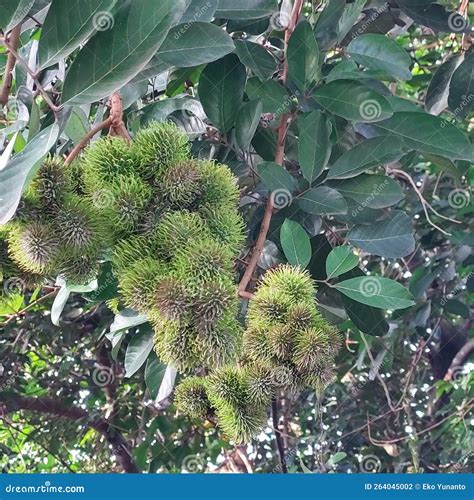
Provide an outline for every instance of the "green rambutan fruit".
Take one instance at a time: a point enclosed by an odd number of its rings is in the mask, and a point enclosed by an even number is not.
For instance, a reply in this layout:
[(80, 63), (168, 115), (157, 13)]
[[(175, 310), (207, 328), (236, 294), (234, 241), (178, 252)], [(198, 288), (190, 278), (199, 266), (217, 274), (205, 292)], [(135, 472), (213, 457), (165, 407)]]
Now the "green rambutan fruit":
[(176, 320), (183, 319), (188, 316), (191, 309), (192, 298), (189, 294), (184, 283), (171, 276), (160, 281), (155, 290), (155, 299), (154, 304), (160, 312), (162, 316), (170, 320)]
[(196, 160), (186, 160), (171, 166), (164, 172), (156, 182), (156, 191), (165, 204), (172, 210), (192, 209), (196, 205), (200, 195), (200, 184), (199, 182), (200, 176)]
[(152, 236), (158, 247), (162, 249), (163, 253), (169, 257), (173, 256), (178, 250), (186, 247), (191, 242), (203, 237), (210, 236), (209, 231), (204, 222), (198, 214), (185, 211), (174, 211), (164, 215), (154, 231)]
[(262, 363), (266, 365), (270, 364), (272, 360), (272, 352), (268, 344), (267, 333), (265, 329), (254, 326), (250, 326), (244, 331), (243, 338), (243, 351), (245, 356), (255, 363)]
[(148, 310), (154, 307), (155, 303), (155, 291), (159, 283), (167, 277), (167, 273), (166, 266), (161, 262), (152, 258), (146, 258), (130, 263), (129, 267), (121, 273), (119, 280), (119, 289), (127, 306), (135, 310), (146, 314)]
[(225, 205), (223, 206), (215, 206), (211, 208), (204, 207), (200, 211), (212, 234), (220, 243), (227, 245), (234, 255), (238, 255), (242, 249), (245, 239), (245, 225), (242, 217), (235, 208), (230, 208)]
[(330, 362), (332, 359), (330, 354), (329, 339), (328, 335), (324, 329), (310, 327), (298, 333), (295, 340), (295, 348), (293, 356), (293, 361), (301, 373), (309, 373)]
[(271, 328), (268, 332), (268, 345), (273, 355), (280, 361), (290, 361), (294, 343), (294, 335), (295, 337), (293, 326), (290, 322), (287, 324), (277, 325)]
[(322, 393), (327, 387), (330, 383), (334, 381), (336, 374), (332, 366), (327, 365), (325, 366), (321, 366), (314, 370), (310, 374), (304, 375), (301, 379), (301, 386), (314, 388), (317, 392)]
[(272, 369), (261, 365), (250, 365), (252, 366), (246, 367), (249, 389), (250, 402), (255, 405), (262, 406), (268, 406), (276, 392), (275, 387), (274, 373)]
[(186, 281), (191, 289), (195, 288), (199, 289), (203, 282), (214, 280), (225, 274), (232, 274), (233, 262), (232, 255), (229, 249), (212, 239), (213, 238), (203, 238), (188, 242), (187, 246), (176, 249), (177, 253), (173, 261), (173, 266), (176, 272), (177, 276)]
[(237, 298), (236, 287), (232, 279), (226, 276), (221, 276), (214, 280), (203, 284), (199, 289), (193, 301), (194, 309), (193, 317), (197, 325), (213, 324), (223, 315), (225, 311), (231, 310), (235, 310), (237, 305)]
[(314, 303), (316, 291), (314, 283), (307, 271), (290, 265), (282, 265), (264, 274), (260, 287), (273, 289), (285, 294), (289, 298), (293, 304), (300, 303)]
[(219, 369), (209, 376), (209, 397), (213, 405), (218, 409), (222, 404), (245, 405), (248, 401), (249, 389), (248, 382), (245, 371), (234, 366), (230, 365)]
[(136, 175), (119, 175), (110, 186), (109, 197), (110, 195), (110, 209), (105, 211), (110, 216), (110, 221), (115, 234), (129, 234), (137, 230), (140, 222), (143, 218), (146, 209), (151, 199), (152, 195), (151, 187)]
[(103, 217), (99, 215), (92, 205), (86, 200), (74, 195), (67, 198), (63, 204), (58, 209), (54, 217), (54, 223), (57, 228), (58, 234), (61, 241), (61, 246), (64, 246), (74, 254), (81, 254), (90, 252), (94, 249), (104, 247), (106, 243), (106, 239), (108, 232), (108, 228)]
[(158, 253), (149, 237), (140, 235), (121, 240), (115, 245), (112, 258), (112, 264), (118, 276), (128, 269), (130, 265), (139, 260), (156, 257)]
[(138, 173), (140, 164), (135, 151), (128, 143), (121, 138), (108, 136), (100, 139), (92, 143), (85, 151), (82, 157), (81, 165), (83, 170), (83, 178), (86, 191), (91, 195), (103, 189), (108, 189), (110, 184), (114, 182), (119, 175), (133, 175)]
[(197, 333), (186, 323), (174, 320), (159, 319), (155, 317), (153, 319), (153, 325), (155, 329), (154, 341), (155, 351), (157, 355), (163, 363), (169, 364), (180, 372), (186, 372), (195, 369), (200, 366), (200, 362), (193, 349), (193, 343)]
[(316, 309), (314, 303), (300, 303), (291, 307), (288, 314), (288, 323), (295, 331), (306, 328), (312, 325), (317, 317), (318, 314)]
[(8, 238), (9, 246), (9, 254), (14, 262), (18, 264), (21, 269), (34, 273), (41, 274), (47, 274), (52, 268), (58, 254), (60, 242), (58, 233), (52, 225), (44, 222), (31, 222), (24, 224), (13, 224)]
[(237, 179), (228, 167), (211, 161), (200, 161), (197, 163), (200, 174), (201, 196), (200, 203), (201, 207), (209, 208), (216, 207), (232, 209), (236, 209), (240, 194), (238, 186)]
[(176, 388), (174, 398), (174, 402), (178, 410), (192, 418), (206, 420), (213, 417), (213, 412), (212, 407), (207, 395), (206, 379), (194, 376), (184, 379)]
[(265, 286), (259, 288), (249, 308), (248, 318), (249, 324), (258, 324), (268, 329), (272, 326), (281, 323), (286, 323), (288, 319), (288, 312), (292, 304), (287, 294), (278, 289)]
[(49, 156), (44, 160), (34, 178), (28, 187), (27, 191), (34, 197), (37, 197), (43, 207), (50, 208), (57, 206), (63, 200), (65, 196), (71, 189), (69, 178), (64, 165), (64, 160), (59, 156)]
[(96, 247), (92, 247), (81, 253), (77, 253), (71, 254), (71, 251), (67, 249), (62, 249), (59, 254), (55, 269), (59, 275), (63, 276), (68, 282), (79, 285), (84, 285), (89, 283), (96, 278), (99, 272), (100, 264), (100, 252)]
[(140, 162), (140, 167), (142, 175), (146, 178), (158, 178), (162, 175), (172, 166), (180, 162), (189, 158), (190, 152), (190, 148), (187, 135), (172, 122), (154, 122), (146, 128), (140, 130), (137, 134), (134, 141), (133, 149)]

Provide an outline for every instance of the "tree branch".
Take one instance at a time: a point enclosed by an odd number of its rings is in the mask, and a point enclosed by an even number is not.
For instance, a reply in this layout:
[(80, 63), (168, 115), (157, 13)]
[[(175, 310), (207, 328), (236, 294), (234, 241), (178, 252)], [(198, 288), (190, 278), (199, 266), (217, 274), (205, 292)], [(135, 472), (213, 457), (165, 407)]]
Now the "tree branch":
[(50, 398), (41, 398), (25, 397), (4, 393), (0, 393), (0, 417), (6, 413), (22, 410), (39, 412), (77, 421), (83, 421), (87, 425), (103, 435), (107, 442), (111, 445), (117, 461), (124, 471), (128, 473), (136, 473), (140, 472), (131, 455), (128, 443), (119, 431), (111, 426), (109, 422), (100, 417), (92, 419), (87, 411), (81, 408), (72, 406), (66, 406), (60, 401)]
[(286, 462), (285, 451), (281, 432), (279, 428), (279, 423), (278, 406), (277, 401), (274, 397), (272, 400), (272, 417), (275, 439), (277, 447), (279, 457), (281, 472), (284, 473), (288, 473), (287, 463)]
[(12, 83), (12, 73), (15, 65), (16, 59), (15, 54), (19, 44), (21, 31), (21, 24), (13, 29), (9, 37), (9, 43), (14, 50), (13, 51), (9, 51), (7, 61), (5, 68), (2, 86), (0, 90), (0, 106), (3, 107), (7, 105), (9, 97), (11, 87)]

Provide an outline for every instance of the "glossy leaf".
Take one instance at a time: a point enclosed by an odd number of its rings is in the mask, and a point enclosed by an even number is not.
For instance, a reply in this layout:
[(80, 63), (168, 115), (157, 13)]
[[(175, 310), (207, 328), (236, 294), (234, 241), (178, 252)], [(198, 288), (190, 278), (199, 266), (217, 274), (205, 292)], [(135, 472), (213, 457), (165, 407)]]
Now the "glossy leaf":
[(429, 2), (424, 5), (414, 4), (412, 0), (397, 0), (402, 10), (417, 23), (437, 31), (448, 33), (460, 33), (469, 31), (469, 23), (459, 13), (446, 10), (444, 6), (439, 3), (435, 3)]
[(146, 361), (153, 347), (153, 331), (148, 330), (134, 334), (127, 347), (124, 364), (125, 366), (125, 377), (130, 377), (136, 373)]
[(180, 20), (180, 24), (183, 24), (195, 22), (211, 22), (214, 16), (219, 4), (219, 0), (190, 0), (189, 6), (187, 8)]
[(220, 60), (212, 63), (206, 67), (201, 76), (199, 86), (199, 96), (205, 112), (212, 124), (216, 126), (221, 132), (225, 133), (229, 131), (235, 124), (243, 99), (246, 77), (245, 67), (240, 62), (238, 58), (235, 54), (230, 54)]
[(113, 27), (107, 30), (98, 32), (79, 53), (68, 71), (64, 85), (62, 101), (70, 105), (77, 105), (89, 103), (102, 99), (127, 83), (145, 67), (165, 39), (172, 25), (176, 23), (182, 15), (187, 4), (186, 0), (163, 0), (158, 4), (152, 0), (124, 0), (121, 4), (119, 9), (114, 16)]
[(318, 111), (314, 111), (300, 117), (299, 124), (299, 150), (298, 155), (301, 169), (304, 177), (310, 183), (317, 179), (327, 165), (332, 151), (332, 145), (330, 139), (332, 128), (331, 123), (325, 114)]
[(243, 106), (239, 112), (235, 128), (235, 136), (238, 146), (244, 151), (248, 150), (259, 124), (263, 108), (260, 99), (250, 101)]
[(283, 86), (278, 82), (274, 80), (266, 81), (262, 83), (258, 78), (254, 77), (248, 80), (246, 90), (249, 98), (256, 99), (261, 99), (264, 113), (272, 113), (279, 116), (288, 111), (291, 103), (291, 98)]
[(117, 0), (75, 0), (68, 2), (67, 15), (65, 15), (64, 0), (53, 0), (48, 12), (42, 28), (38, 54), (39, 70), (60, 62), (84, 42), (95, 31), (100, 31), (115, 21), (111, 11)]
[(285, 256), (290, 264), (304, 268), (308, 265), (311, 259), (311, 243), (308, 235), (301, 225), (295, 221), (288, 219), (286, 219), (281, 228), (280, 235), (280, 240)]
[(32, 0), (2, 0), (0, 6), (0, 29), (5, 33), (6, 33), (19, 24), (27, 15), (35, 2)]
[(347, 213), (347, 204), (343, 196), (335, 190), (325, 186), (321, 186), (309, 190), (298, 196), (298, 206), (304, 211), (311, 214), (322, 215), (326, 215), (343, 214)]
[(275, 59), (262, 45), (252, 42), (244, 40), (237, 40), (235, 43), (236, 52), (243, 64), (252, 71), (254, 75), (258, 77), (262, 81), (268, 80), (277, 70), (277, 63)]
[(425, 97), (425, 108), (427, 112), (434, 115), (438, 115), (447, 108), (448, 104), (449, 86), (453, 73), (462, 61), (462, 57), (452, 57), (438, 67), (432, 78)]
[(166, 371), (166, 365), (160, 362), (160, 361), (153, 352), (148, 358), (147, 363), (145, 369), (145, 383), (151, 398), (151, 399), (155, 399), (157, 396)]
[(450, 109), (459, 120), (464, 119), (472, 111), (474, 104), (474, 52), (471, 51), (465, 58), (463, 62), (457, 67), (452, 76), (449, 87), (449, 91), (448, 104)]
[(249, 19), (257, 19), (269, 16), (278, 10), (278, 0), (219, 0), (219, 5), (215, 15), (217, 18), (234, 19), (242, 20)]
[(265, 186), (272, 192), (285, 191), (291, 194), (295, 187), (296, 181), (285, 168), (273, 162), (262, 162), (257, 168), (257, 172)]
[(346, 245), (334, 248), (329, 255), (326, 261), (326, 270), (327, 278), (330, 279), (337, 277), (355, 268), (359, 262), (358, 256), (354, 254), (352, 248)]
[(387, 278), (376, 276), (367, 276), (352, 278), (334, 285), (335, 288), (345, 295), (354, 300), (370, 306), (382, 309), (389, 309), (391, 310), (404, 309), (415, 304), (413, 297), (407, 289), (397, 282)]
[(352, 228), (347, 235), (347, 239), (356, 246), (369, 253), (385, 257), (394, 258), (400, 258), (410, 254), (415, 250), (415, 243), (412, 219), (402, 211), (394, 211), (386, 219), (374, 222), (369, 225), (357, 225)]
[(393, 113), (390, 105), (384, 97), (364, 85), (354, 81), (346, 80), (336, 80), (324, 85), (316, 90), (314, 97), (319, 104), (329, 111), (348, 120), (359, 122), (376, 122), (390, 117)]

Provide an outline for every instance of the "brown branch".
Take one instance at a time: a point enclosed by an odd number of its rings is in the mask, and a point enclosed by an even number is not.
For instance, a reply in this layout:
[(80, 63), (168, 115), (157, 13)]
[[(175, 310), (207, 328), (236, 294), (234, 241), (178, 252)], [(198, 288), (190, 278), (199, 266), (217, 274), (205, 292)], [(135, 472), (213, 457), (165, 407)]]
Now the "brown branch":
[(285, 451), (283, 442), (282, 438), (282, 434), (279, 428), (279, 424), (278, 407), (277, 401), (274, 397), (272, 400), (272, 418), (276, 444), (279, 457), (281, 472), (284, 473), (288, 473), (288, 470), (285, 455)]
[[(258, 237), (254, 245), (253, 251), (248, 265), (244, 274), (239, 284), (238, 291), (239, 296), (243, 298), (249, 298), (246, 291), (254, 273), (265, 244), (269, 229), (274, 207), (274, 201), (272, 196), (270, 195), (267, 201)], [(283, 167), (285, 150), (285, 143), (290, 121), (290, 117), (284, 113), (281, 118), (278, 130), (278, 140), (275, 155), (275, 162)], [(285, 52), (287, 49), (289, 40), (296, 26), (297, 21), (303, 6), (305, 0), (296, 0), (292, 11), (291, 18), (285, 33)], [(286, 57), (285, 58), (283, 76), (282, 80), (285, 85), (288, 74), (288, 67)]]
[(26, 397), (4, 393), (0, 393), (0, 416), (9, 413), (21, 410), (32, 411), (49, 414), (59, 417), (82, 422), (102, 434), (107, 441), (112, 447), (114, 453), (119, 464), (126, 473), (136, 473), (140, 472), (131, 455), (128, 443), (119, 431), (111, 426), (109, 422), (100, 417), (92, 419), (87, 411), (81, 408), (72, 406), (66, 406), (60, 401), (50, 398), (40, 398)]
[(8, 39), (8, 42), (14, 50), (13, 51), (9, 51), (2, 84), (0, 91), (0, 106), (3, 107), (7, 105), (12, 84), (12, 73), (15, 65), (16, 59), (15, 53), (18, 47), (20, 39), (21, 29), (21, 25), (17, 25), (12, 31)]
[(118, 92), (112, 94), (110, 101), (111, 109), (110, 115), (112, 120), (109, 135), (122, 137), (124, 139), (128, 142), (131, 142), (131, 138), (124, 124), (123, 119), (123, 109), (122, 100)]
[(66, 166), (70, 165), (73, 161), (87, 145), (88, 143), (93, 137), (95, 135), (103, 129), (110, 127), (112, 123), (112, 117), (110, 117), (105, 120), (97, 125), (87, 133), (69, 154), (65, 161)]
[(462, 367), (469, 357), (474, 351), (474, 339), (469, 340), (457, 353), (453, 359), (449, 368), (444, 378), (445, 381), (450, 381), (457, 370)]

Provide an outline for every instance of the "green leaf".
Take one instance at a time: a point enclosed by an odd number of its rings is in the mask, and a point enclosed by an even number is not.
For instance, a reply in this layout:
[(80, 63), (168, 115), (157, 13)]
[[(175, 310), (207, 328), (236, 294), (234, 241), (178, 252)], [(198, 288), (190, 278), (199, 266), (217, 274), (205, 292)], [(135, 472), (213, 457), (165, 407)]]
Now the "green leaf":
[(355, 268), (359, 262), (358, 256), (353, 253), (351, 247), (345, 245), (334, 248), (329, 255), (326, 261), (326, 270), (327, 278), (331, 279), (341, 275)]
[(218, 9), (215, 14), (216, 18), (235, 19), (239, 20), (252, 19), (257, 19), (270, 16), (278, 10), (278, 0), (219, 0), (219, 4)]
[(474, 52), (471, 51), (465, 58), (463, 62), (457, 67), (452, 76), (449, 87), (449, 91), (448, 104), (450, 109), (458, 119), (463, 120), (473, 108), (474, 104)]
[(246, 91), (250, 99), (254, 99), (258, 98), (262, 100), (263, 108), (263, 113), (272, 113), (278, 116), (283, 114), (290, 109), (291, 102), (291, 98), (283, 86), (278, 82), (274, 80), (266, 81), (262, 83), (258, 78), (252, 77), (247, 81)]
[(211, 23), (199, 22), (192, 22), (194, 23), (181, 24), (171, 29), (168, 35), (161, 46), (157, 55), (159, 60), (172, 66), (181, 67), (193, 67), (215, 61), (234, 51), (235, 47), (232, 38), (221, 28)]
[(432, 78), (425, 97), (425, 106), (426, 112), (434, 115), (438, 115), (445, 110), (448, 105), (449, 86), (453, 73), (462, 61), (462, 57), (455, 56), (450, 58), (438, 67)]
[(6, 167), (0, 171), (0, 225), (5, 224), (12, 218), (18, 206), (23, 190), (36, 167), (56, 143), (59, 135), (59, 128), (57, 124), (53, 124), (36, 135), (25, 147), (20, 153), (15, 156), (8, 162)]
[(19, 24), (26, 16), (35, 2), (32, 0), (2, 0), (0, 6), (0, 29), (5, 33), (9, 32), (13, 28)]
[(65, 80), (62, 101), (70, 105), (79, 105), (98, 101), (123, 86), (142, 70), (157, 51), (167, 35), (172, 25), (176, 23), (182, 15), (187, 4), (186, 0), (161, 0), (158, 7), (155, 0), (124, 0), (114, 17), (114, 25), (110, 29), (99, 32), (92, 38), (80, 52), (70, 67)]
[(348, 297), (358, 302), (377, 308), (394, 310), (407, 308), (415, 304), (413, 297), (407, 289), (397, 282), (387, 278), (375, 276), (367, 276), (353, 278), (334, 285), (335, 288)]
[(363, 205), (365, 207), (376, 209), (389, 207), (395, 205), (404, 198), (404, 193), (399, 183), (387, 176), (379, 175), (362, 174), (355, 178), (331, 183), (331, 187), (337, 189), (344, 197), (348, 197)]
[(389, 325), (385, 318), (383, 311), (379, 309), (355, 301), (344, 295), (343, 294), (342, 299), (344, 307), (350, 319), (359, 330), (370, 335), (377, 336), (384, 336), (389, 330)]
[(311, 259), (311, 243), (308, 235), (301, 225), (295, 221), (288, 219), (286, 219), (281, 228), (280, 235), (280, 240), (284, 254), (290, 264), (304, 268), (308, 265)]
[(51, 321), (55, 326), (59, 326), (60, 317), (69, 298), (71, 293), (75, 292), (78, 293), (86, 293), (91, 292), (97, 289), (97, 281), (95, 280), (87, 285), (76, 285), (67, 283), (63, 280), (58, 278), (57, 285), (60, 285), (60, 289), (54, 300), (51, 310)]
[(180, 24), (196, 22), (196, 21), (205, 22), (211, 22), (218, 7), (219, 0), (192, 0), (180, 20)]
[(399, 211), (394, 211), (385, 219), (380, 221), (376, 221), (369, 225), (357, 225), (352, 228), (347, 235), (347, 239), (353, 244), (365, 251), (369, 253), (385, 257), (394, 258), (400, 258), (410, 254), (415, 250), (415, 243), (413, 226), (411, 218), (403, 212)]
[(68, 138), (72, 140), (75, 145), (79, 143), (82, 139), (90, 130), (90, 126), (87, 115), (85, 113), (82, 109), (78, 107), (74, 107), (71, 112), (71, 114), (66, 124), (64, 131)]
[(337, 40), (339, 33), (338, 27), (340, 19), (343, 16), (346, 5), (346, 0), (329, 0), (325, 5), (324, 9), (318, 18), (315, 28), (315, 35), (319, 45), (322, 49), (326, 49)]
[(160, 362), (160, 360), (153, 354), (151, 354), (147, 361), (145, 372), (145, 383), (148, 390), (150, 394), (150, 399), (156, 399), (159, 390), (164, 376), (166, 371), (166, 365)]
[(272, 192), (286, 192), (290, 196), (296, 186), (296, 181), (285, 168), (274, 162), (263, 162), (257, 166), (257, 172), (265, 186)]
[(317, 89), (314, 95), (315, 100), (322, 106), (329, 111), (348, 120), (359, 122), (376, 122), (390, 117), (393, 113), (390, 105), (386, 99), (366, 86), (357, 82), (349, 80), (336, 80), (324, 85)]
[(134, 311), (129, 309), (126, 309), (115, 315), (114, 320), (110, 328), (110, 333), (116, 333), (127, 330), (145, 323), (148, 321), (147, 317), (143, 315), (140, 315)]
[(345, 179), (354, 177), (367, 170), (375, 166), (382, 165), (389, 163), (397, 159), (402, 155), (403, 149), (403, 142), (399, 137), (382, 136), (368, 139), (348, 151), (338, 158), (334, 164), (330, 167), (327, 179)]
[(258, 99), (250, 101), (243, 106), (239, 112), (236, 123), (235, 130), (235, 136), (237, 144), (243, 151), (247, 151), (249, 148), (252, 140), (258, 127), (263, 109), (261, 100)]
[(254, 75), (258, 77), (262, 81), (268, 80), (277, 70), (277, 63), (273, 56), (261, 45), (259, 44), (244, 40), (237, 40), (235, 43), (236, 52), (242, 63), (252, 71)]
[(320, 74), (320, 66), (319, 61), (320, 59), (319, 50), (314, 33), (309, 22), (305, 20), (299, 23), (289, 40), (287, 52), (288, 68), (288, 75), (290, 80), (296, 85), (299, 90), (305, 94), (319, 78)]
[(335, 190), (325, 186), (321, 186), (308, 190), (298, 197), (298, 206), (304, 211), (311, 214), (322, 215), (347, 214), (347, 204), (342, 195)]
[(132, 338), (127, 347), (124, 364), (126, 373), (125, 374), (126, 378), (133, 376), (146, 361), (153, 347), (153, 332), (148, 330), (146, 331), (137, 333)]
[(235, 54), (229, 54), (222, 59), (212, 63), (205, 68), (201, 76), (199, 86), (199, 96), (205, 112), (212, 124), (216, 126), (221, 132), (226, 133), (233, 127), (242, 104), (246, 78), (246, 70)]
[(382, 80), (388, 78), (387, 74), (381, 71), (365, 70), (364, 71), (360, 70), (354, 62), (349, 60), (343, 60), (334, 67), (325, 78), (325, 81), (328, 83), (335, 80), (344, 79), (348, 80), (375, 79), (373, 78)]
[(53, 0), (48, 12), (42, 28), (38, 52), (39, 66), (40, 70), (58, 63), (70, 54), (86, 40), (93, 32), (102, 30), (113, 22), (113, 14), (110, 12), (117, 0), (76, 0), (68, 2), (67, 15), (65, 15), (64, 0)]
[(453, 160), (457, 159), (469, 161), (473, 161), (473, 148), (468, 138), (460, 129), (448, 122), (438, 117), (423, 113), (402, 112), (394, 114), (390, 119), (372, 125), (381, 134), (388, 135), (387, 140), (390, 141), (398, 137), (406, 147), (420, 152), (436, 154)]
[(411, 59), (407, 52), (403, 49), (393, 40), (384, 35), (376, 34), (364, 34), (353, 39), (346, 49), (355, 61), (369, 69), (382, 71), (399, 79), (404, 80), (409, 80), (412, 76), (410, 69)]
[(299, 159), (300, 165), (304, 178), (311, 183), (317, 179), (327, 165), (332, 151), (332, 145), (330, 139), (332, 128), (331, 123), (327, 116), (319, 111), (315, 111), (301, 116), (299, 123)]
[(169, 115), (177, 111), (182, 111), (192, 113), (197, 116), (200, 116), (204, 114), (203, 109), (199, 101), (191, 98), (172, 98), (168, 99), (164, 99), (155, 103), (146, 106), (140, 110), (141, 114), (140, 121), (143, 126), (153, 121), (166, 121)]
[(341, 461), (342, 460), (347, 456), (347, 453), (343, 452), (336, 452), (335, 454), (330, 457), (328, 461), (328, 465), (334, 465)]

